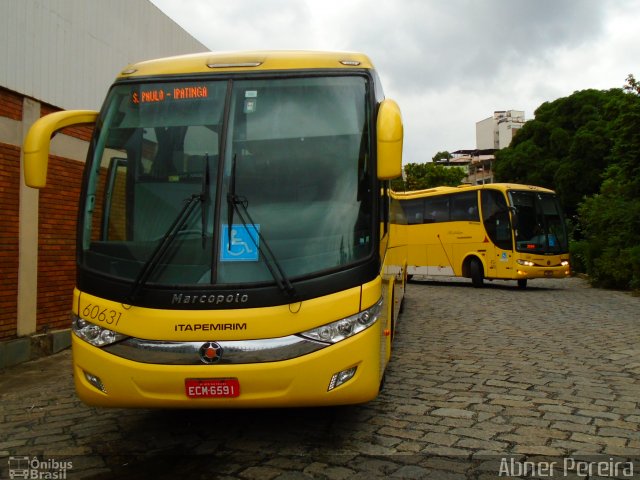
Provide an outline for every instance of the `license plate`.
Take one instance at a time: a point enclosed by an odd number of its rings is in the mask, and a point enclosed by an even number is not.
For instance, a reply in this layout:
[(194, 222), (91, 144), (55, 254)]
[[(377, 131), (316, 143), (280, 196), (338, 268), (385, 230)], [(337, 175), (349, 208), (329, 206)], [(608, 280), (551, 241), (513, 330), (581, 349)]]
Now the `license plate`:
[(185, 391), (188, 398), (229, 398), (238, 397), (240, 393), (240, 387), (238, 379), (234, 378), (221, 378), (217, 379), (185, 379)]
[(554, 276), (553, 275), (553, 271), (549, 270), (548, 270), (544, 272), (544, 275), (548, 277)]

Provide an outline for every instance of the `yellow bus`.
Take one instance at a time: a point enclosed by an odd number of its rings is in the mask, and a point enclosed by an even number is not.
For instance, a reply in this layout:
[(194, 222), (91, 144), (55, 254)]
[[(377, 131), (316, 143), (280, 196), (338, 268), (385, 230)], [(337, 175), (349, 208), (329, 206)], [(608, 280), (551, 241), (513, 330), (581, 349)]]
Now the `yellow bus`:
[(116, 78), (100, 111), (65, 111), (42, 117), (30, 130), (24, 144), (25, 184), (37, 188), (45, 185), (50, 136), (68, 125), (95, 123), (83, 177), (78, 216), (77, 280), (72, 309), (72, 344), (76, 392), (85, 403), (97, 406), (207, 408), (310, 406), (363, 403), (377, 396), (391, 352), (391, 340), (404, 292), (406, 273), (402, 245), (390, 239), (388, 179), (400, 176), (403, 128), (398, 104), (385, 97), (370, 58), (358, 53), (260, 51), (236, 53), (207, 53), (147, 61), (127, 66)]
[(451, 276), (471, 278), (474, 287), (482, 287), (484, 279), (516, 280), (519, 288), (526, 288), (528, 279), (541, 278), (564, 278), (570, 275), (568, 239), (563, 212), (554, 191), (543, 188), (526, 185), (495, 183), (475, 186), (441, 187), (417, 191), (392, 192), (392, 196), (400, 203), (401, 209), (393, 223), (401, 224), (393, 227), (406, 231), (408, 275)]

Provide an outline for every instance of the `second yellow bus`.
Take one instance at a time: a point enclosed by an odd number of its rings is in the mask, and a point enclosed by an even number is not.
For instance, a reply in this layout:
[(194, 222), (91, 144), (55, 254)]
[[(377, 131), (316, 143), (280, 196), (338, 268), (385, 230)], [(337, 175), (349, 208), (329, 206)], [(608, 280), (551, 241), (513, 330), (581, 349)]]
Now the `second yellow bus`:
[(470, 278), (475, 287), (483, 286), (483, 279), (516, 280), (519, 288), (525, 288), (529, 279), (540, 278), (564, 278), (570, 275), (568, 237), (563, 212), (554, 191), (535, 186), (497, 183), (476, 186), (440, 187), (425, 190), (393, 193), (393, 197), (399, 201), (401, 207), (393, 221), (394, 228), (405, 229), (408, 246), (408, 275), (451, 276)]

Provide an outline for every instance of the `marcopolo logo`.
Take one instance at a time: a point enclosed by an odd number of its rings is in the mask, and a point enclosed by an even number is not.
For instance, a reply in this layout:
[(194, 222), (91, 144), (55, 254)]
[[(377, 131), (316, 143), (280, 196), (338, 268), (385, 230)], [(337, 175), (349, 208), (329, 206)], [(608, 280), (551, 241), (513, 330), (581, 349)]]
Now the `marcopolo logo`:
[(248, 294), (242, 294), (235, 292), (237, 293), (221, 294), (190, 294), (176, 293), (172, 294), (171, 304), (182, 304), (180, 305), (195, 304), (220, 305), (243, 304), (248, 302), (249, 298)]
[(40, 459), (36, 457), (22, 456), (10, 456), (8, 460), (9, 478), (14, 479), (64, 480), (67, 479), (67, 472), (73, 468), (72, 461), (60, 461), (53, 459)]

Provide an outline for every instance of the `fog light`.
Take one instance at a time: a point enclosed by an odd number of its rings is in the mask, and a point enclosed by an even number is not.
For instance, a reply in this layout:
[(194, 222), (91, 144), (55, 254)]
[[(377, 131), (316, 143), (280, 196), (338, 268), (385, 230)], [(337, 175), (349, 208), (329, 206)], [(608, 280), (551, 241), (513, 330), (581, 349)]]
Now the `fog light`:
[(345, 383), (351, 379), (355, 375), (357, 368), (355, 366), (337, 373), (333, 375), (330, 382), (328, 388), (328, 392), (339, 386)]
[(85, 377), (90, 384), (104, 393), (106, 393), (106, 390), (100, 378), (92, 374), (85, 371), (84, 373)]

